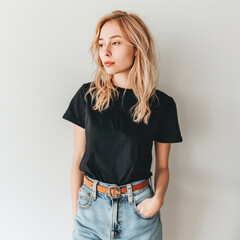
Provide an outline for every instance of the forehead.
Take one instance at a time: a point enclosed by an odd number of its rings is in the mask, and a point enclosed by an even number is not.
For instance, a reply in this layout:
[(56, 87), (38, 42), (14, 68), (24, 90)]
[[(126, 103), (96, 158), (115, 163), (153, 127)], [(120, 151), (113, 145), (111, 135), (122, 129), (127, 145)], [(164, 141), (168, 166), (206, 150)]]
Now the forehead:
[(105, 23), (102, 27), (100, 32), (99, 39), (100, 41), (100, 38), (104, 40), (110, 39), (112, 36), (116, 36), (117, 35), (123, 38), (124, 39), (126, 39), (126, 35), (122, 32), (118, 24), (114, 21), (109, 21)]

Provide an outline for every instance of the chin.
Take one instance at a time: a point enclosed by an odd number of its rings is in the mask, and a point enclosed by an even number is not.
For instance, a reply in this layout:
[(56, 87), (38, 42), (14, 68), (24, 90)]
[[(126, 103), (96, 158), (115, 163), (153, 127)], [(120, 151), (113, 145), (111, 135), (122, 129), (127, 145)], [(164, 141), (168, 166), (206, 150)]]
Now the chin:
[(117, 71), (112, 71), (114, 70), (110, 71), (112, 70), (106, 70), (106, 73), (110, 75), (113, 75), (117, 73)]
[(128, 69), (105, 69), (107, 74), (112, 75), (118, 74), (123, 72), (127, 70)]

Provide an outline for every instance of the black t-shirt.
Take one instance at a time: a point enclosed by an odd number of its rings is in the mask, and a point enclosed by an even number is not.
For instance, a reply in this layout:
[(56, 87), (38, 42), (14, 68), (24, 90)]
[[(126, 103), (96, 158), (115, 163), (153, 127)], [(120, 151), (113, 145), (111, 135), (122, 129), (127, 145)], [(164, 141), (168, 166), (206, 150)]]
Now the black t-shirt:
[[(159, 101), (156, 98), (151, 108), (152, 112), (149, 121), (148, 125), (142, 122), (138, 123), (133, 122), (128, 111), (137, 101), (132, 89), (127, 89), (123, 98), (123, 93), (125, 89), (115, 86), (119, 93), (119, 98), (112, 100), (109, 108), (101, 113), (92, 109), (91, 106), (90, 94), (87, 94), (87, 101), (84, 100), (84, 96), (91, 82), (88, 82), (83, 84), (75, 94), (62, 118), (63, 118), (85, 129), (86, 139), (86, 149), (79, 165), (79, 169), (92, 178), (108, 183), (113, 184), (122, 185), (131, 182), (151, 177), (152, 175), (151, 169), (152, 159), (152, 146), (154, 141), (165, 143), (175, 143), (183, 141), (180, 130), (178, 120), (176, 104), (173, 98), (158, 89), (156, 91)], [(123, 99), (123, 105), (120, 104)]]

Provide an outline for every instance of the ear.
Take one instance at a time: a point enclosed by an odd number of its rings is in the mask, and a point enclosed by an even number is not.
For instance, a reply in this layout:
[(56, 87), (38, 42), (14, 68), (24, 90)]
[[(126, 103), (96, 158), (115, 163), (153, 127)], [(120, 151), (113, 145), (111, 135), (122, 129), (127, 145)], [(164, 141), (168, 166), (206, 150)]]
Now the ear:
[(134, 47), (135, 57), (137, 54), (137, 49), (138, 48)]

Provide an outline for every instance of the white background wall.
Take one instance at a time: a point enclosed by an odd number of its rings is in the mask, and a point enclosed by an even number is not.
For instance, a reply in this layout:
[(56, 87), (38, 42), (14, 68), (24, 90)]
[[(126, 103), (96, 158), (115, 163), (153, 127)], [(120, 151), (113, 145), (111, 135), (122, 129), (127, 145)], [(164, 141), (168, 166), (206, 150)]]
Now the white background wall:
[(73, 124), (67, 122), (61, 118), (71, 98), (82, 83), (93, 80), (95, 66), (88, 51), (98, 19), (105, 14), (115, 10), (123, 10), (137, 13), (146, 22), (158, 43), (161, 55), (160, 68), (161, 74), (159, 88), (175, 98), (177, 105), (180, 125), (184, 143), (172, 144), (170, 156), (170, 181), (164, 205), (161, 209), (164, 240), (240, 240), (239, 224), (240, 219), (239, 128), (237, 124), (240, 120), (239, 69), (240, 52), (239, 45), (240, 40), (239, 23), (239, 1), (230, 0), (180, 1), (100, 1), (24, 0), (20, 1), (2, 0), (0, 4), (0, 74), (1, 122), (0, 203), (0, 239), (43, 240), (57, 239), (62, 240), (71, 239), (72, 230), (72, 215), (70, 177), (71, 165), (73, 154)]

